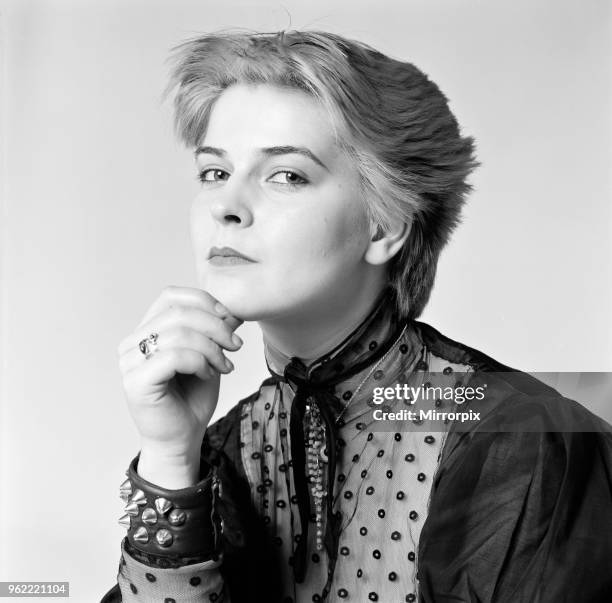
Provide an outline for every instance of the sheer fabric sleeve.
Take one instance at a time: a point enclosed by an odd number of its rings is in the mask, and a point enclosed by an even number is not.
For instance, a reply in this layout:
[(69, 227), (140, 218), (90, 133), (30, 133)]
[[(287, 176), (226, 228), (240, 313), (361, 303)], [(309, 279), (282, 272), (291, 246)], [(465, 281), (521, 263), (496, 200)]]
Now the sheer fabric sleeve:
[[(477, 601), (484, 603), (556, 603), (561, 601), (602, 602), (612, 600), (612, 432), (609, 426), (576, 403), (559, 397), (527, 398), (515, 397), (500, 407), (497, 415), (507, 427), (514, 421), (517, 430), (465, 433), (457, 437), (453, 449), (441, 464), (433, 486), (428, 518), (422, 531), (418, 557), (418, 576), (421, 602)], [(543, 425), (542, 431), (520, 431), (519, 422), (527, 419)]]

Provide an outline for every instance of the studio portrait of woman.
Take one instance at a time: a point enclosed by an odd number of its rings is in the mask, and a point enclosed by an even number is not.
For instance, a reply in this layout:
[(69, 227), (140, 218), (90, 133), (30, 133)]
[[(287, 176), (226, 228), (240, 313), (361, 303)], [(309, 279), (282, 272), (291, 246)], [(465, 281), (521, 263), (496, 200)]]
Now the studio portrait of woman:
[[(591, 602), (612, 600), (612, 429), (606, 421), (538, 379), (452, 338), (420, 319), (435, 282), (438, 259), (458, 224), (471, 190), (470, 176), (478, 168), (477, 141), (461, 128), (439, 86), (412, 62), (393, 58), (354, 38), (316, 29), (271, 32), (226, 30), (192, 36), (174, 49), (169, 87), (178, 137), (194, 153), (199, 189), (188, 216), (199, 287), (167, 285), (143, 312), (140, 322), (118, 345), (120, 371), (129, 412), (141, 439), (137, 456), (130, 461), (120, 490), (125, 506), (117, 582), (102, 602), (207, 601), (304, 603), (313, 601), (446, 602)], [(219, 399), (220, 382), (235, 369), (228, 355), (243, 347), (242, 324), (256, 323), (262, 335), (268, 372), (255, 392), (245, 391), (224, 416), (211, 420)]]
[(612, 3), (595, 0), (334, 0), (223, 0), (3, 0), (0, 11), (0, 597), (47, 596), (85, 603), (611, 603), (612, 592)]

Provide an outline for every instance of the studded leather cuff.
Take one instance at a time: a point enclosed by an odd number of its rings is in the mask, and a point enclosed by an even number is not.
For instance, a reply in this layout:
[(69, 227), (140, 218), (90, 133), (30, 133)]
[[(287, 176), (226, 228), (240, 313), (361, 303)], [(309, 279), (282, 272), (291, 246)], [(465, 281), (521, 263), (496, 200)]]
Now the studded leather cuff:
[(216, 477), (213, 473), (212, 468), (201, 460), (200, 481), (193, 486), (176, 490), (165, 489), (145, 480), (137, 472), (137, 468), (140, 452), (129, 465), (126, 472), (127, 478), (120, 487), (120, 495), (126, 503), (125, 514), (118, 522), (128, 528), (127, 538), (131, 546), (142, 553), (171, 558), (190, 556), (204, 557), (208, 555), (212, 557), (217, 554), (218, 536), (220, 532), (219, 520), (214, 510), (214, 501), (218, 489)]

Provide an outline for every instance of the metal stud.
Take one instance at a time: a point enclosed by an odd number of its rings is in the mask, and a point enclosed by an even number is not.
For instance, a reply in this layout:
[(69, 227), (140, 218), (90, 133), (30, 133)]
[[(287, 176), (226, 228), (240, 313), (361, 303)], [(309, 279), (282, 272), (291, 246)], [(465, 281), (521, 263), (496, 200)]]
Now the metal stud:
[(139, 505), (146, 505), (147, 502), (145, 493), (142, 490), (138, 489), (132, 494), (131, 501)]
[(157, 523), (157, 515), (154, 509), (150, 507), (148, 507), (143, 510), (141, 518), (143, 522), (149, 525), (153, 525)]
[(135, 531), (133, 538), (138, 542), (143, 544), (148, 542), (149, 538), (148, 532), (147, 531), (145, 527), (141, 526)]
[(186, 515), (184, 511), (177, 509), (173, 509), (168, 516), (168, 521), (171, 525), (176, 526), (182, 525), (186, 519)]
[(127, 514), (125, 514), (118, 520), (120, 525), (124, 527), (129, 528), (131, 524), (130, 520), (130, 516)]
[(131, 496), (132, 492), (132, 487), (131, 483), (129, 479), (126, 479), (120, 486), (120, 498), (122, 498), (127, 503), (127, 499)]
[(137, 516), (139, 512), (139, 508), (136, 502), (130, 502), (124, 509), (125, 513), (126, 513), (131, 516)]
[(173, 541), (173, 537), (171, 532), (166, 529), (159, 529), (156, 534), (156, 540), (160, 546), (166, 547), (171, 545)]
[(120, 485), (120, 489), (121, 491), (126, 490), (132, 491), (132, 486), (131, 482), (129, 478), (128, 478)]
[(165, 515), (173, 506), (171, 502), (163, 497), (160, 497), (155, 500), (155, 505), (157, 512), (161, 515)]

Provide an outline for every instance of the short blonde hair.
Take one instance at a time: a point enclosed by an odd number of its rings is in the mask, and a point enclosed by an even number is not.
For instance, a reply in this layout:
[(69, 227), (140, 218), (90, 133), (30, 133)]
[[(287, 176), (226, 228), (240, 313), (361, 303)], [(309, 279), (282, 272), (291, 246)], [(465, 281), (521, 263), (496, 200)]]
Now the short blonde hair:
[(178, 134), (185, 144), (196, 147), (205, 134), (213, 105), (225, 89), (236, 83), (269, 84), (300, 89), (314, 97), (328, 111), (339, 146), (359, 164), (363, 196), (371, 223), (384, 232), (398, 222), (412, 223), (410, 235), (401, 250), (389, 263), (388, 273), (400, 315), (417, 319), (428, 300), (433, 286), (439, 254), (459, 220), (461, 208), (471, 187), (465, 180), (476, 165), (473, 138), (461, 136), (458, 124), (438, 86), (413, 64), (391, 58), (363, 43), (322, 31), (285, 31), (269, 33), (224, 30), (188, 40), (173, 49), (173, 64), (167, 93), (174, 91), (175, 125)]

